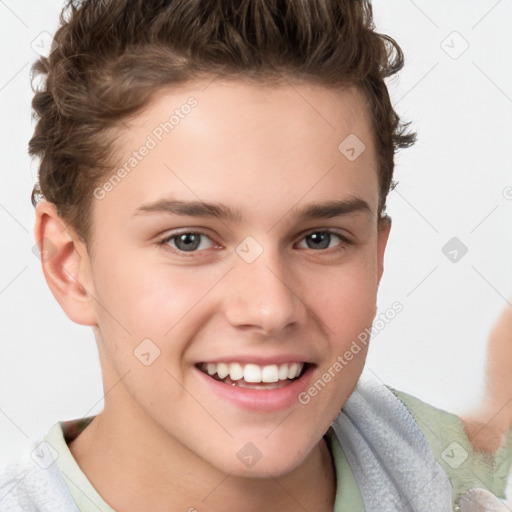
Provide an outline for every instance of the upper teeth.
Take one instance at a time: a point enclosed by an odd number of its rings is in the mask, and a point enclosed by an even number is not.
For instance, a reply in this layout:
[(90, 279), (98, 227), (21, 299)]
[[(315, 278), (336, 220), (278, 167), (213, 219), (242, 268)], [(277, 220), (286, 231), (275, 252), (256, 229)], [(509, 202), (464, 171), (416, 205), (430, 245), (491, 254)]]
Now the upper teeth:
[(299, 376), (302, 371), (304, 363), (286, 363), (278, 365), (276, 364), (261, 366), (254, 364), (226, 363), (207, 363), (202, 366), (203, 370), (207, 371), (209, 375), (217, 374), (220, 379), (225, 379), (228, 375), (234, 381), (239, 380), (243, 378), (246, 382), (255, 383), (272, 383), (280, 380), (293, 379)]

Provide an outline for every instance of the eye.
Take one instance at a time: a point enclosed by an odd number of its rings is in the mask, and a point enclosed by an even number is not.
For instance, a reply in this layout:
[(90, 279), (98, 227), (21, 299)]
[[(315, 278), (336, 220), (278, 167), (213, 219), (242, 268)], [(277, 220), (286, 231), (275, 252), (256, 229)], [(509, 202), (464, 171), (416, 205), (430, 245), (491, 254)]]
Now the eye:
[[(212, 248), (216, 245), (209, 236), (202, 232), (190, 231), (185, 232), (174, 233), (157, 242), (157, 246), (162, 246), (172, 251), (181, 255), (184, 253), (196, 253), (206, 249)], [(301, 248), (312, 249), (316, 251), (323, 251), (327, 249), (343, 250), (346, 246), (352, 244), (350, 240), (341, 234), (330, 230), (317, 230), (307, 234), (300, 240), (306, 242), (306, 247), (302, 246)], [(330, 245), (337, 240), (338, 244)]]
[(330, 247), (331, 242), (337, 239), (341, 241), (341, 243), (336, 244), (335, 247), (340, 250), (347, 245), (351, 243), (349, 239), (339, 233), (329, 230), (324, 230), (322, 231), (315, 231), (305, 235), (302, 240), (306, 241), (307, 248), (317, 250), (322, 250), (332, 248), (332, 246)]
[[(195, 252), (198, 250), (206, 249), (212, 246), (213, 242), (206, 234), (198, 232), (181, 232), (183, 233), (173, 234), (158, 242), (160, 246), (169, 245), (171, 249), (175, 249), (179, 252)], [(207, 239), (210, 243), (206, 242)]]

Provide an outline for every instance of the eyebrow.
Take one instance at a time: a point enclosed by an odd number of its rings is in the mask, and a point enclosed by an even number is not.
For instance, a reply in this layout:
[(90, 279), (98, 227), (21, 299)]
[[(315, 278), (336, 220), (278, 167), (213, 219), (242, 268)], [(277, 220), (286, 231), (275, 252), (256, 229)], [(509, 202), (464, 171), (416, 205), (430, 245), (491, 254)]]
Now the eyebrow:
[[(217, 218), (237, 223), (243, 221), (243, 216), (239, 210), (220, 203), (213, 202), (191, 201), (183, 201), (167, 199), (162, 199), (155, 202), (141, 205), (134, 213), (134, 216), (146, 213), (165, 213), (174, 215)], [(368, 215), (372, 214), (371, 209), (367, 202), (360, 198), (356, 197), (351, 197), (347, 199), (308, 204), (302, 208), (293, 208), (290, 213), (294, 214), (302, 221), (321, 218), (325, 219), (355, 213), (364, 213)]]

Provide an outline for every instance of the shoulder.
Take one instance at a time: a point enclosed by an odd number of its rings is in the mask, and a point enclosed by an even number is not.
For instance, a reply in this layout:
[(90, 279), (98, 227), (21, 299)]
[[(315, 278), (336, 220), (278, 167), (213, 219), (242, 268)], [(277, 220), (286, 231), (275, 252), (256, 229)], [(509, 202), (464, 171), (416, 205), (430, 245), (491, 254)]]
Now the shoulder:
[(23, 485), (20, 485), (29, 473), (29, 469), (27, 463), (21, 459), (13, 460), (0, 471), (0, 511), (17, 511), (25, 510), (30, 511), (35, 509), (27, 505), (25, 498), (22, 491)]
[(439, 464), (429, 444), (415, 419), (398, 397), (379, 380), (367, 372), (359, 378), (355, 388), (332, 425), (344, 452), (360, 491), (367, 509), (385, 511), (398, 510), (397, 505), (408, 511), (414, 500), (414, 510), (419, 512), (444, 511), (452, 510), (452, 486), (448, 477)]
[(499, 498), (505, 498), (505, 491), (512, 462), (512, 430), (508, 431), (501, 446), (495, 452), (489, 452), (476, 450), (467, 435), (462, 419), (456, 415), (430, 405), (411, 395), (402, 391), (386, 386), (405, 406), (413, 417), (427, 440), (437, 460), (449, 478), (453, 488), (454, 498), (473, 488), (486, 489)]
[(0, 471), (0, 512), (78, 512), (76, 505), (68, 491), (66, 485), (58, 467), (54, 460), (50, 458), (51, 454), (46, 452), (45, 443), (34, 443), (33, 447), (36, 454), (33, 459), (29, 454), (13, 460)]

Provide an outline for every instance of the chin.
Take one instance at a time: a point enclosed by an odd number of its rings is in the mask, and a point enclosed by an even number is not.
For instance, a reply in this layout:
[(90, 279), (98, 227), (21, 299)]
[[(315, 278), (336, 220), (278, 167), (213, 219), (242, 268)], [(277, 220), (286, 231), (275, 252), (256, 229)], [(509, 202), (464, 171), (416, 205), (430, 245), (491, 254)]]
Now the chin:
[(305, 451), (310, 447), (302, 446), (291, 446), (284, 447), (282, 443), (275, 445), (269, 445), (268, 440), (265, 447), (263, 447), (263, 442), (259, 443), (260, 448), (257, 447), (258, 443), (247, 443), (233, 452), (234, 457), (225, 458), (216, 465), (221, 471), (234, 477), (249, 478), (267, 478), (272, 477), (279, 478), (291, 472), (307, 459), (309, 452)]

